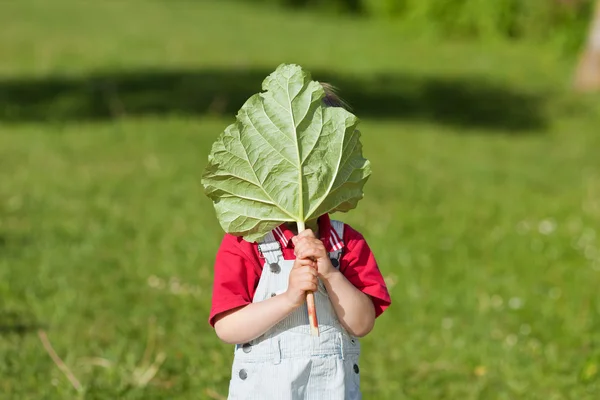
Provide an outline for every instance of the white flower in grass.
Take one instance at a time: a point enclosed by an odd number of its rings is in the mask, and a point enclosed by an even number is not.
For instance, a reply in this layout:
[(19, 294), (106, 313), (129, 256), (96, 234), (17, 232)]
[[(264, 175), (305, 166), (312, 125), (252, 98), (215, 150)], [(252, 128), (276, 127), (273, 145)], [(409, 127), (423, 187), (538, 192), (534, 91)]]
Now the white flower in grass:
[(509, 300), (509, 304), (508, 302), (510, 308), (515, 310), (518, 309), (522, 308), (523, 304), (523, 301), (518, 297), (514, 297)]
[(600, 252), (598, 248), (590, 244), (585, 247), (584, 253), (585, 257), (589, 260), (594, 260), (600, 257)]
[(519, 331), (520, 331), (521, 334), (527, 336), (525, 335), (529, 335), (531, 333), (531, 329), (530, 325), (526, 324), (522, 324)]
[(513, 334), (510, 334), (506, 337), (505, 342), (506, 346), (511, 347), (512, 347), (517, 344), (518, 340), (518, 339), (517, 335)]
[(154, 288), (159, 288), (164, 287), (164, 283), (162, 279), (154, 275), (152, 275), (147, 278), (147, 283), (149, 287)]
[(170, 291), (174, 294), (179, 294), (181, 291), (182, 287), (178, 279), (174, 277), (171, 277), (170, 282)]
[(580, 249), (584, 249), (588, 246), (593, 244), (593, 243), (596, 238), (596, 233), (593, 229), (589, 228), (586, 228), (582, 233), (577, 242), (575, 246)]
[(503, 305), (503, 300), (501, 296), (494, 294), (491, 298), (491, 304), (493, 308), (500, 309)]
[(541, 234), (545, 235), (549, 235), (555, 231), (557, 226), (556, 222), (552, 219), (545, 219), (540, 222), (538, 226), (538, 230)]
[(397, 276), (392, 274), (384, 277), (384, 281), (389, 290), (390, 289), (393, 288), (396, 284), (398, 280)]
[(451, 329), (453, 326), (454, 322), (452, 318), (443, 318), (442, 323), (442, 327), (447, 330)]

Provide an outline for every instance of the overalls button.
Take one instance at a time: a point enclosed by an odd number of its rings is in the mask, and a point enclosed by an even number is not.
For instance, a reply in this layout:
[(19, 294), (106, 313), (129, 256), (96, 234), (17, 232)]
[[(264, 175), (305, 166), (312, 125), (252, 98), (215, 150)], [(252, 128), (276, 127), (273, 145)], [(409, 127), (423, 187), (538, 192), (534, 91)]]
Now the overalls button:
[(277, 274), (279, 273), (281, 269), (279, 265), (280, 264), (275, 263), (271, 263), (273, 264), (270, 264), (270, 268), (271, 272)]
[(245, 369), (241, 369), (239, 372), (239, 375), (240, 379), (245, 380), (247, 377), (247, 373)]
[(270, 297), (275, 297), (276, 295), (276, 293), (271, 293)]
[(354, 364), (353, 368), (355, 373), (358, 374), (359, 372), (359, 368), (357, 364)]
[(339, 266), (339, 262), (336, 258), (332, 258), (330, 259), (332, 264), (334, 268), (338, 268)]
[(244, 345), (243, 343), (242, 349), (244, 353), (249, 353), (252, 349), (252, 345), (249, 343), (245, 343)]

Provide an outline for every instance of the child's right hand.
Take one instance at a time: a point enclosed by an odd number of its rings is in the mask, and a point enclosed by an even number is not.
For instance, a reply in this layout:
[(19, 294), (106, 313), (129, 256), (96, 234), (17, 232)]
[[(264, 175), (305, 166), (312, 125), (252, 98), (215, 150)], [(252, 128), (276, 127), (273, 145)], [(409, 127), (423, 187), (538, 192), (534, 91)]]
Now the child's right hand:
[(318, 274), (315, 261), (308, 259), (296, 259), (290, 273), (288, 288), (286, 292), (284, 293), (294, 307), (298, 307), (304, 303), (306, 299), (306, 292), (310, 291), (315, 292), (318, 288)]

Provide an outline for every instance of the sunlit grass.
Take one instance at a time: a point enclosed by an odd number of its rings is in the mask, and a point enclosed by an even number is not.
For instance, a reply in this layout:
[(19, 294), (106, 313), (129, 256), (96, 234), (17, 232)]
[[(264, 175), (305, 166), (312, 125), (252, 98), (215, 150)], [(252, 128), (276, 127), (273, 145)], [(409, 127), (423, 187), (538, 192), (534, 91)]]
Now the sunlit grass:
[[(565, 92), (571, 65), (546, 49), (504, 45), (489, 48), (475, 44), (439, 43), (389, 36), (402, 30), (386, 24), (380, 28), (360, 22), (216, 3), (164, 2), (85, 4), (63, 1), (52, 3), (14, 2), (0, 5), (0, 89), (14, 78), (84, 77), (97, 71), (143, 73), (146, 69), (202, 71), (207, 68), (271, 70), (281, 62), (298, 61), (308, 67), (368, 83), (375, 72), (399, 77), (386, 93), (402, 93), (407, 104), (386, 104), (386, 113), (378, 117), (377, 106), (357, 105), (366, 156), (373, 163), (373, 173), (358, 209), (340, 217), (364, 233), (376, 255), (395, 302), (364, 341), (361, 370), (365, 399), (595, 399), (599, 389), (600, 302), (596, 292), (600, 281), (600, 120), (594, 98), (581, 100)], [(14, 120), (0, 126), (0, 399), (74, 398), (77, 393), (43, 348), (36, 330), (46, 331), (53, 348), (82, 384), (88, 399), (224, 398), (227, 392), (233, 348), (220, 343), (207, 323), (214, 255), (222, 235), (210, 204), (201, 191), (200, 176), (214, 137), (232, 121), (233, 113), (209, 115), (139, 108), (143, 111), (130, 116), (125, 102), (118, 118), (77, 118), (76, 102), (58, 121)], [(425, 115), (430, 77), (441, 80), (439, 91), (452, 100), (447, 84), (474, 75), (512, 90), (540, 96), (536, 117), (545, 123), (507, 125), (499, 118), (480, 120), (464, 112), (457, 120), (446, 114)], [(23, 114), (37, 103), (25, 96), (13, 102)], [(420, 78), (408, 90), (401, 84), (404, 76)], [(515, 105), (496, 105), (500, 113), (520, 107)], [(478, 91), (475, 85), (464, 88), (463, 94)], [(402, 108), (411, 106), (419, 118)]]

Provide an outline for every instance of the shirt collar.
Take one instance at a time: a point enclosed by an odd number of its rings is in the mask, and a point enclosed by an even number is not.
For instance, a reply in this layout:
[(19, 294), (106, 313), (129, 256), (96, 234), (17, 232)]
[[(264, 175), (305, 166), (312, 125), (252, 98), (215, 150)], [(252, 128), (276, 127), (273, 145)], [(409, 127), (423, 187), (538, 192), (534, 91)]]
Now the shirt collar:
[[(344, 247), (343, 239), (339, 236), (331, 224), (330, 218), (328, 214), (325, 214), (318, 218), (318, 222), (320, 238), (328, 252), (332, 252), (340, 249)], [(292, 238), (294, 234), (287, 226), (287, 224), (282, 224), (274, 229), (273, 233), (275, 237), (280, 243), (283, 248), (293, 248)]]

